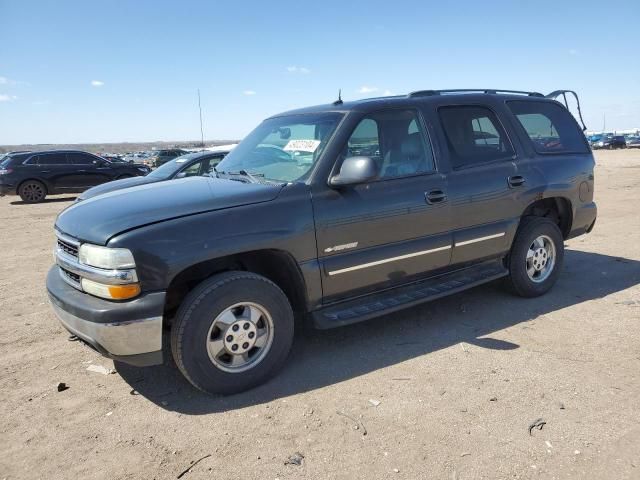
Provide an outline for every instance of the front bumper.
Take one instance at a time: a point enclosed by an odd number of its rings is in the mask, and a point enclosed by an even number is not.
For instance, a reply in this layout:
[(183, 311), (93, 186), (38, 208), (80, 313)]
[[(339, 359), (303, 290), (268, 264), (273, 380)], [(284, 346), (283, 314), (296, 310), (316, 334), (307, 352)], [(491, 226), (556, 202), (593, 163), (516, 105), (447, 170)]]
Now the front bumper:
[(105, 356), (115, 360), (138, 366), (156, 365), (162, 363), (162, 332), (165, 292), (147, 293), (131, 301), (118, 302), (101, 299), (77, 290), (63, 280), (58, 266), (54, 266), (49, 271), (46, 284), (52, 306), (61, 323), (66, 329)]

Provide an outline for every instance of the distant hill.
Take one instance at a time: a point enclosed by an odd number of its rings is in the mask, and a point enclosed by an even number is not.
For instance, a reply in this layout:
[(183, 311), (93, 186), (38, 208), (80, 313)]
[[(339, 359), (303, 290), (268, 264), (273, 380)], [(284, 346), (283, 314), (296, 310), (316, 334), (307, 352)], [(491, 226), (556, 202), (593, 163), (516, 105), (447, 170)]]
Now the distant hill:
[[(185, 141), (163, 142), (134, 142), (112, 143), (78, 144), (34, 144), (12, 145), (0, 145), (0, 154), (12, 151), (22, 150), (39, 151), (57, 149), (69, 149), (80, 150), (95, 153), (114, 153), (119, 154), (157, 149), (178, 148), (196, 148), (201, 146), (201, 143), (197, 141)], [(230, 144), (239, 142), (237, 140), (215, 140), (211, 141), (205, 141), (205, 147)]]

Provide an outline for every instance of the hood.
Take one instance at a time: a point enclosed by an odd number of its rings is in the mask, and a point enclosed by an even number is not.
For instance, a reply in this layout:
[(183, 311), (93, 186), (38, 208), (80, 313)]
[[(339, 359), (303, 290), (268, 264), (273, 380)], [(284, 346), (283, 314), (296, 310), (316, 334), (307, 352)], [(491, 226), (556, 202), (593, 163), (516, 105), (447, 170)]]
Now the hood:
[(125, 231), (145, 225), (183, 216), (273, 200), (277, 197), (283, 186), (279, 185), (251, 183), (205, 177), (194, 177), (155, 183), (117, 190), (76, 203), (60, 213), (56, 221), (56, 228), (63, 233), (80, 240), (96, 244), (105, 245), (111, 237)]
[(82, 193), (78, 196), (78, 200), (85, 200), (101, 194), (106, 193), (125, 188), (157, 182), (163, 179), (144, 176), (140, 176), (136, 177), (126, 178), (120, 180), (116, 180), (101, 184), (91, 188)]

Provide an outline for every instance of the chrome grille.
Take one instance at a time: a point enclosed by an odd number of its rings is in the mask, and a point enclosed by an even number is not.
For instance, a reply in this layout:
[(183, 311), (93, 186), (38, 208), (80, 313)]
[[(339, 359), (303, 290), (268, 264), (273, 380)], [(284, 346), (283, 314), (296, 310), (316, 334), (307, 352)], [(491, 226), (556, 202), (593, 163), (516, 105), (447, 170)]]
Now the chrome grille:
[(58, 238), (57, 240), (57, 244), (60, 249), (69, 255), (70, 255), (77, 258), (78, 256), (78, 246)]
[(72, 282), (76, 284), (80, 284), (80, 276), (77, 274), (69, 271), (61, 267), (59, 267), (62, 275)]

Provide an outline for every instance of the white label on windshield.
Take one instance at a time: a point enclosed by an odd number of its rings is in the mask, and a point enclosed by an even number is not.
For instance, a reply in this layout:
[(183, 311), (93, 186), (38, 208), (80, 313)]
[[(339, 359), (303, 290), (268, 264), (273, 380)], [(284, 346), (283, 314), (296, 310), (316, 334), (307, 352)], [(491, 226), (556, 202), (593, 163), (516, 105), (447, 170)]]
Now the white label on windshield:
[(321, 142), (318, 140), (304, 140), (290, 140), (284, 148), (285, 151), (299, 151), (313, 153), (318, 147)]

